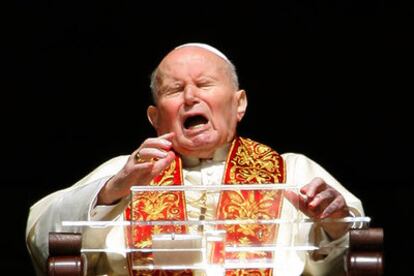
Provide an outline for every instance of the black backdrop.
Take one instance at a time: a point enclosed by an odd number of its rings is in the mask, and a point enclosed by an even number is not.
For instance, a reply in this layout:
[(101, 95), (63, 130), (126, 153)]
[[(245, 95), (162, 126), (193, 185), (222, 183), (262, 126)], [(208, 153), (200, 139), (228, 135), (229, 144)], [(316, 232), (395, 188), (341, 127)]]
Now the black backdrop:
[(412, 89), (412, 26), (413, 5), (399, 2), (371, 1), (286, 1), (255, 3), (170, 2), (114, 1), (20, 1), (15, 2), (11, 8), (2, 10), (5, 66), (3, 96), (10, 95), (3, 101), (2, 116), (6, 168), (2, 174), (3, 225), (10, 222), (11, 227), (2, 227), (1, 247), (5, 256), (1, 260), (4, 271), (18, 270), (12, 274), (32, 275), (33, 271), (24, 243), (24, 232), (29, 206), (48, 193), (69, 186), (105, 160), (117, 155), (131, 153), (145, 138), (154, 134), (146, 120), (145, 110), (150, 101), (148, 84), (151, 71), (171, 48), (184, 42), (206, 42), (222, 50), (236, 64), (242, 87), (247, 90), (249, 101), (248, 111), (239, 129), (239, 133), (270, 145), (280, 152), (301, 152), (320, 163), (363, 201), (367, 215), (372, 217), (372, 226), (384, 227), (386, 236), (386, 269), (396, 275), (403, 275), (407, 270), (412, 243), (411, 195), (410, 162), (411, 142), (408, 133), (411, 127), (411, 104), (408, 97)]

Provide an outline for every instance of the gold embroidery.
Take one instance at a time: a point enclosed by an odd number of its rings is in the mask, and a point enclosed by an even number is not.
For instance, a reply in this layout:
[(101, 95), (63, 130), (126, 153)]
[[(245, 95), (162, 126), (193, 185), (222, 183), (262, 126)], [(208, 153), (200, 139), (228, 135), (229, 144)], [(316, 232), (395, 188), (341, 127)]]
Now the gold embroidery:
[(170, 270), (139, 270), (141, 271), (137, 271), (133, 274), (136, 276), (152, 276), (156, 275), (161, 276), (189, 276), (193, 275), (191, 270), (176, 270), (178, 271)]
[[(279, 155), (270, 148), (248, 139), (237, 138), (233, 143), (227, 159), (223, 181), (227, 184), (247, 184), (251, 183), (258, 184), (284, 182), (284, 170), (283, 161)], [(223, 192), (220, 197), (217, 212), (217, 219), (259, 219), (278, 218), (280, 214), (282, 199), (279, 191), (233, 191), (231, 192)], [(147, 192), (138, 194), (132, 201), (131, 216), (133, 220), (175, 220), (185, 219), (185, 201), (183, 193), (175, 192), (151, 193)], [(258, 244), (265, 244), (273, 241), (277, 234), (277, 227), (273, 225), (245, 224), (224, 227), (227, 231), (227, 244), (235, 244), (247, 246)], [(157, 226), (153, 227), (143, 226), (135, 228), (132, 234), (132, 239), (135, 245), (142, 248), (151, 246), (150, 238), (152, 234), (167, 233), (185, 233), (185, 227), (175, 226)], [(182, 184), (181, 160), (177, 158), (171, 165), (152, 181), (150, 185), (169, 185)], [(236, 270), (227, 270), (226, 275), (244, 276), (251, 275), (268, 275), (272, 274), (272, 269), (240, 269)], [(241, 258), (247, 259), (264, 257), (271, 258), (271, 254), (267, 252), (239, 252), (237, 253), (226, 254), (226, 259)], [(152, 260), (152, 254), (135, 254), (132, 259), (136, 262), (150, 264)], [(191, 275), (191, 271), (156, 271), (151, 272), (157, 275)], [(219, 254), (211, 254), (213, 259), (222, 258), (224, 248), (218, 246), (212, 251)], [(134, 275), (142, 275), (147, 272), (133, 271)]]
[[(178, 201), (179, 197), (176, 193), (172, 192), (142, 192), (138, 193), (135, 193), (133, 201), (133, 213), (132, 220), (142, 220), (149, 221), (153, 220), (170, 219), (174, 219), (179, 212)], [(141, 203), (145, 202), (145, 204)]]
[(230, 184), (241, 183), (273, 183), (278, 182), (274, 180), (282, 176), (282, 172), (280, 171), (279, 156), (271, 148), (248, 139), (240, 138), (240, 144), (234, 157), (231, 161), (231, 167), (229, 181)]
[(153, 179), (150, 184), (151, 185), (160, 185), (158, 186), (169, 185), (174, 184), (174, 172), (176, 168), (176, 163), (174, 160), (167, 169), (161, 174), (162, 176), (160, 180), (156, 181), (156, 179)]
[(233, 270), (227, 270), (226, 272), (226, 276), (266, 276), (271, 275), (270, 270), (268, 269), (247, 269), (249, 270), (243, 269), (235, 269)]
[[(260, 144), (249, 139), (240, 138), (235, 140), (231, 148), (227, 161), (224, 182), (227, 184), (255, 184), (278, 183), (284, 182), (284, 170), (283, 161), (277, 153), (267, 146)], [(218, 214), (218, 219), (270, 219), (279, 217), (282, 204), (281, 191), (231, 191), (222, 193), (219, 203)], [(238, 224), (224, 227), (227, 233), (227, 245), (236, 245), (245, 246), (270, 243), (274, 240), (277, 234), (278, 227), (274, 225), (252, 224)], [(226, 259), (250, 259), (273, 258), (270, 252), (254, 252), (226, 253)], [(272, 269), (244, 269), (242, 270), (227, 270), (225, 275), (271, 275)]]

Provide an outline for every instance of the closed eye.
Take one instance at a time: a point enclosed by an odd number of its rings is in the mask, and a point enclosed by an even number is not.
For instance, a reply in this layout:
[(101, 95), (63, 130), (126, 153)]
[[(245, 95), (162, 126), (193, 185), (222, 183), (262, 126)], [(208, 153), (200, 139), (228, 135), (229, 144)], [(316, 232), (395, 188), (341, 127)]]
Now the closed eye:
[(165, 94), (168, 95), (175, 94), (180, 92), (183, 90), (180, 88), (174, 88), (166, 90)]
[(201, 82), (203, 83), (198, 83), (197, 86), (202, 89), (207, 89), (213, 86), (214, 85), (210, 82)]
[(183, 87), (180, 85), (176, 85), (172, 87), (167, 87), (161, 91), (161, 94), (166, 95), (173, 95), (179, 93), (183, 91)]

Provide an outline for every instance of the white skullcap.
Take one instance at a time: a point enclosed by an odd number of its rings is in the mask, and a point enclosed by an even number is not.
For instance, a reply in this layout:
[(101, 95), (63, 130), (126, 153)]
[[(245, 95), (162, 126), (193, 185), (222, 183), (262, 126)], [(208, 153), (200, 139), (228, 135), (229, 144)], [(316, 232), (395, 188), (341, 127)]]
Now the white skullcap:
[(230, 63), (229, 59), (220, 51), (214, 47), (207, 44), (201, 43), (185, 43), (187, 44), (183, 44), (176, 47), (175, 49), (177, 49), (185, 47), (197, 47), (202, 48), (211, 52), (220, 57), (229, 63)]

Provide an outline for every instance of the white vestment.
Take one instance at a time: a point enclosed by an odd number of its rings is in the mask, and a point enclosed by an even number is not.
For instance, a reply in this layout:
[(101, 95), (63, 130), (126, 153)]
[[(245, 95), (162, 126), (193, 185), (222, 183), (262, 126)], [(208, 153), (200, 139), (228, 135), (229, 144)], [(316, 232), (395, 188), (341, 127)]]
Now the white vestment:
[[(80, 227), (62, 228), (61, 221), (123, 220), (123, 211), (128, 202), (129, 198), (124, 198), (117, 204), (113, 206), (96, 206), (97, 195), (107, 180), (118, 172), (126, 163), (128, 156), (121, 156), (112, 159), (101, 165), (88, 175), (69, 188), (58, 191), (45, 197), (31, 207), (26, 230), (26, 240), (36, 271), (37, 275), (46, 275), (45, 266), (48, 254), (48, 232), (82, 232)], [(325, 258), (315, 261), (310, 253), (306, 252), (287, 251), (281, 258), (275, 258), (275, 267), (278, 275), (337, 275), (343, 273), (343, 259), (344, 247), (347, 243), (347, 235), (335, 241), (330, 241), (324, 231), (319, 228), (313, 228), (309, 225), (302, 225), (292, 234), (292, 228), (280, 226), (277, 239), (294, 236), (300, 244), (313, 243), (316, 239), (319, 244), (334, 245), (339, 246), (327, 252)], [(109, 253), (103, 256), (91, 254), (88, 258), (89, 275), (128, 275), (127, 265), (125, 255), (122, 251), (125, 245), (123, 231), (119, 228), (111, 229), (101, 229), (83, 232), (83, 242), (84, 246), (91, 248), (107, 247), (119, 253)], [(286, 164), (286, 183), (300, 187), (307, 184), (315, 177), (320, 177), (337, 190), (343, 195), (353, 215), (360, 216), (364, 215), (361, 202), (319, 165), (304, 155), (292, 153), (281, 154)], [(227, 148), (217, 151), (213, 159), (200, 161), (193, 159), (183, 159), (183, 168), (184, 185), (219, 185), (223, 176)], [(199, 217), (199, 209), (191, 205), (191, 194), (187, 195), (187, 214), (190, 219)], [(286, 199), (282, 211), (281, 218), (288, 218), (298, 213)], [(213, 200), (207, 203), (212, 211), (217, 203)], [(211, 210), (206, 216), (214, 216)]]

